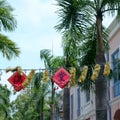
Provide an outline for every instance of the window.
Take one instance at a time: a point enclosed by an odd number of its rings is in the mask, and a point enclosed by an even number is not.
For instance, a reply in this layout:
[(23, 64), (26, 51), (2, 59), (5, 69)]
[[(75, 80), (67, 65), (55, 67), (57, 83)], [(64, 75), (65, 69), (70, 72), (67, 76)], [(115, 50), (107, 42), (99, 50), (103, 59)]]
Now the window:
[(86, 91), (86, 102), (89, 102), (90, 100), (90, 91), (88, 91), (90, 90)]
[(71, 96), (71, 103), (70, 101), (71, 105), (71, 110), (70, 108), (71, 112), (71, 120), (73, 120), (73, 93)]
[(114, 88), (114, 97), (118, 96), (119, 94), (120, 96), (120, 65), (119, 56), (120, 52), (119, 54), (119, 49), (118, 49), (113, 53), (112, 58), (113, 73), (114, 87), (113, 90)]
[(114, 78), (114, 82), (118, 82), (119, 79), (120, 81), (120, 68), (119, 55), (119, 50), (118, 48), (112, 56), (113, 66), (113, 72)]
[(78, 101), (77, 99), (78, 104), (77, 108), (78, 106), (77, 110), (77, 112), (78, 110), (77, 115), (80, 116), (80, 109), (81, 105), (80, 102), (81, 104), (80, 97), (80, 88), (78, 88), (77, 91), (77, 97)]

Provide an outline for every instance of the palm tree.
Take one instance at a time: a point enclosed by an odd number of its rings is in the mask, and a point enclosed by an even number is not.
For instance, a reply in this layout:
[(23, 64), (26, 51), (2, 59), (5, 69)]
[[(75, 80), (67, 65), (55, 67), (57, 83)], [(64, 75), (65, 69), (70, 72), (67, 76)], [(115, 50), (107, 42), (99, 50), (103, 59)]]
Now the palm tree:
[[(40, 51), (40, 57), (42, 61), (43, 59), (46, 70), (47, 69), (49, 69), (51, 76), (53, 73), (53, 71), (54, 73), (56, 69), (62, 66), (64, 66), (64, 61), (63, 57), (58, 56), (56, 57), (55, 57), (52, 55), (50, 50), (48, 49), (44, 49)], [(52, 85), (51, 86), (52, 90), (51, 95), (51, 105), (50, 103), (51, 111), (51, 120), (54, 120), (55, 119), (54, 112), (55, 112), (54, 107), (54, 100), (55, 96), (53, 95), (55, 95), (54, 88), (54, 82), (51, 82)]]
[[(13, 15), (12, 14), (13, 9), (5, 0), (1, 0), (0, 3), (0, 30), (3, 31), (13, 31), (16, 27), (17, 23)], [(0, 50), (3, 55), (3, 57), (5, 57), (9, 60), (14, 57), (17, 56), (19, 56), (20, 52), (19, 48), (18, 48), (16, 43), (11, 40), (6, 36), (2, 34), (0, 34)], [(7, 91), (7, 95), (6, 96), (2, 93), (0, 93), (0, 99), (4, 102), (6, 103), (4, 104), (0, 104), (1, 107), (0, 112), (1, 110), (4, 111), (6, 116), (8, 116), (8, 109), (9, 111), (8, 107), (10, 91), (6, 89), (6, 91), (5, 90), (5, 89), (1, 84), (0, 86), (1, 90), (6, 92), (4, 93), (6, 94)]]
[(104, 53), (105, 55), (105, 50), (104, 45), (103, 38), (102, 34), (103, 30), (102, 22), (106, 13), (110, 14), (115, 15), (115, 10), (119, 16), (120, 14), (120, 0), (55, 0), (57, 1), (57, 5), (61, 8), (58, 10), (58, 14), (60, 18), (60, 22), (59, 23), (56, 27), (57, 30), (65, 32), (70, 29), (77, 30), (75, 29), (79, 30), (79, 32), (84, 34), (88, 27), (94, 24), (95, 22), (94, 30), (97, 34), (96, 41), (97, 48), (96, 50), (95, 63), (97, 63), (101, 65), (101, 69), (100, 74), (98, 78), (95, 83), (96, 97), (96, 119), (99, 120), (107, 120), (107, 94), (106, 90), (107, 86), (105, 78), (102, 74), (103, 69), (103, 65), (106, 63), (105, 58)]
[[(13, 15), (12, 14), (13, 8), (5, 1), (7, 0), (1, 0), (0, 3), (0, 30), (3, 31), (10, 31), (10, 32), (14, 30), (16, 27), (17, 23)], [(16, 43), (11, 40), (6, 36), (2, 34), (0, 34), (0, 50), (3, 55), (3, 57), (5, 57), (9, 60), (14, 57), (19, 56), (20, 52), (19, 48), (18, 48)], [(1, 108), (0, 109), (0, 113), (3, 113), (4, 111), (6, 118), (4, 119), (8, 119), (9, 115), (8, 112), (9, 114), (9, 108), (8, 110), (9, 104), (9, 99), (10, 91), (5, 88), (1, 85), (0, 84), (0, 89), (5, 92), (5, 94), (1, 93), (0, 94), (0, 99), (6, 104), (1, 103), (3, 104), (0, 103)]]
[[(0, 3), (0, 30), (3, 31), (10, 31), (10, 32), (14, 30), (15, 30), (15, 29), (17, 26), (17, 22), (12, 13), (13, 12), (13, 8), (8, 4), (6, 0), (1, 0)], [(19, 48), (18, 48), (16, 43), (11, 40), (6, 36), (2, 34), (0, 34), (0, 50), (2, 53), (4, 58), (5, 56), (9, 61), (12, 57), (17, 56), (18, 56), (20, 52)]]
[(45, 115), (44, 114), (46, 113), (45, 106), (45, 104), (46, 106), (45, 101), (48, 101), (45, 99), (48, 99), (48, 95), (50, 92), (50, 81), (47, 82), (49, 83), (43, 83), (42, 78), (43, 80), (43, 72), (41, 71), (40, 73), (36, 73), (33, 78), (34, 85), (33, 83), (34, 86), (32, 90), (32, 95), (31, 100), (36, 102), (33, 103), (35, 103), (34, 106), (35, 104), (34, 111), (34, 112), (38, 114), (38, 117), (37, 115), (36, 120), (40, 120), (38, 119), (43, 120), (45, 119)]

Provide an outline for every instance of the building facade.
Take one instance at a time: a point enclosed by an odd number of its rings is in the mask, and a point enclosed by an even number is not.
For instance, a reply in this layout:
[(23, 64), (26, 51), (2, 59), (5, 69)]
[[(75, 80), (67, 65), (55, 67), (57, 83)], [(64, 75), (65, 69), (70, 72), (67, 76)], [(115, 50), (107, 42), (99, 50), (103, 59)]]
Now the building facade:
[[(109, 30), (109, 44), (110, 48), (108, 53), (106, 56), (106, 61), (109, 61), (111, 65), (112, 71), (112, 78), (107, 78), (108, 82), (107, 86), (108, 108), (107, 110), (108, 114), (108, 120), (120, 120), (120, 22), (116, 19), (115, 18), (108, 28)], [(84, 92), (86, 91), (81, 91), (81, 89), (77, 86), (70, 88), (70, 120), (96, 120), (95, 109), (95, 95), (93, 91), (90, 91), (90, 93)]]
[(108, 84), (108, 91), (109, 89), (108, 93), (109, 103), (110, 108), (108, 113), (109, 117), (109, 120), (120, 120), (120, 22), (116, 19), (114, 19), (114, 20), (109, 27), (110, 32), (109, 37), (110, 37), (109, 40), (109, 44), (110, 48), (109, 53), (109, 61), (110, 61), (113, 72), (113, 76), (109, 83)]
[(95, 113), (95, 95), (93, 91), (87, 92), (89, 91), (82, 91), (80, 87), (76, 86), (72, 87), (71, 86), (70, 93), (70, 120), (95, 120), (95, 116), (96, 118)]

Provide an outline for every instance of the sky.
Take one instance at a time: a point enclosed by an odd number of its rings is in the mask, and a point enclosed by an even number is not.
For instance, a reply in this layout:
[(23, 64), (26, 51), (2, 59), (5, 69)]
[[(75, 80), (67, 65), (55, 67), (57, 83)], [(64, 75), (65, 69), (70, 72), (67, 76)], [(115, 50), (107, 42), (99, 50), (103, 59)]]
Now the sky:
[[(9, 4), (14, 8), (13, 16), (14, 15), (17, 21), (17, 28), (12, 32), (4, 32), (3, 31), (4, 35), (8, 36), (11, 40), (15, 42), (20, 49), (21, 53), (19, 57), (18, 58), (14, 58), (10, 61), (9, 61), (5, 58), (3, 58), (1, 52), (0, 55), (0, 69), (5, 69), (9, 67), (11, 67), (13, 68), (17, 66), (21, 66), (23, 70), (24, 69), (37, 69), (44, 68), (43, 62), (40, 59), (40, 50), (45, 49), (50, 49), (52, 53), (53, 50), (53, 55), (58, 56), (62, 56), (61, 38), (61, 34), (57, 32), (56, 31), (54, 28), (55, 25), (57, 25), (58, 19), (59, 21), (58, 16), (55, 12), (57, 11), (57, 7), (55, 4), (55, 0), (8, 0)], [(11, 90), (11, 86), (7, 80), (9, 76), (10, 78), (11, 73), (7, 73), (7, 74), (3, 71), (2, 70), (2, 74), (0, 70), (1, 83), (3, 84), (7, 84)], [(104, 19), (104, 24), (106, 27), (110, 24), (113, 19), (109, 16), (108, 17)]]
[[(55, 25), (57, 25), (58, 19), (58, 17), (56, 13), (55, 14), (56, 9), (55, 2), (54, 0), (8, 0), (9, 4), (14, 8), (13, 14), (17, 21), (17, 28), (12, 32), (3, 32), (4, 35), (8, 36), (11, 40), (15, 42), (20, 49), (21, 53), (19, 57), (17, 58), (13, 58), (13, 59), (9, 61), (5, 58), (3, 58), (1, 52), (0, 55), (0, 69), (5, 69), (9, 67), (11, 67), (13, 68), (17, 66), (21, 66), (23, 70), (24, 69), (39, 69), (44, 68), (43, 62), (40, 59), (40, 50), (45, 49), (50, 49), (54, 56), (61, 56), (62, 54), (61, 41), (61, 37), (60, 33), (56, 32), (56, 31), (54, 28)], [(0, 83), (3, 84), (7, 84), (8, 88), (12, 90), (14, 89), (8, 81), (8, 79), (12, 74), (11, 72), (7, 73), (4, 72), (6, 71), (0, 71), (0, 77), (1, 79)], [(12, 95), (12, 100), (15, 96)]]
[(14, 11), (13, 13), (15, 17), (17, 20), (17, 27), (15, 31), (11, 32), (3, 33), (6, 35), (13, 41), (16, 42), (18, 47), (20, 48), (21, 52), (20, 56), (18, 58), (14, 58), (10, 61), (9, 61), (4, 58), (1, 61), (0, 59), (1, 67), (2, 68), (6, 68), (9, 66), (13, 67), (17, 66), (21, 66), (23, 68), (39, 68), (44, 67), (40, 59), (40, 50), (45, 49), (49, 49), (52, 51), (53, 49), (53, 55), (62, 55), (61, 42), (61, 37), (60, 33), (56, 32), (56, 31), (54, 28), (55, 25), (57, 25), (58, 17), (56, 13), (55, 14), (56, 9), (55, 2), (54, 0), (8, 0), (10, 4), (14, 9)]
[[(0, 61), (0, 67), (1, 69), (5, 69), (10, 66), (11, 67), (21, 66), (23, 68), (31, 68), (29, 69), (35, 68), (33, 69), (44, 68), (43, 63), (40, 59), (40, 50), (45, 49), (51, 49), (49, 50), (53, 51), (53, 55), (57, 56), (61, 56), (62, 55), (61, 38), (61, 34), (57, 32), (56, 31), (54, 27), (57, 23), (59, 19), (58, 20), (58, 16), (55, 12), (57, 11), (57, 7), (55, 4), (56, 1), (54, 0), (8, 0), (9, 4), (14, 8), (14, 10), (13, 14), (17, 21), (17, 28), (12, 32), (5, 32), (4, 34), (9, 37), (12, 41), (16, 42), (17, 45), (20, 49), (21, 53), (19, 57), (18, 58), (14, 58), (10, 61), (8, 61), (5, 57), (4, 59), (0, 53)], [(112, 20), (109, 16), (104, 22), (104, 23), (107, 27), (108, 25)]]

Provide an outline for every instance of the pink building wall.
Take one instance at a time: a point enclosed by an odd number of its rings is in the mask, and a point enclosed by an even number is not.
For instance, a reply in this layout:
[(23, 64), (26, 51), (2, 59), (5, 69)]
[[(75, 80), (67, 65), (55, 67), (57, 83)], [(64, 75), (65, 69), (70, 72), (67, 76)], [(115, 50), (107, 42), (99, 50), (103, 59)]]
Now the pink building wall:
[[(77, 89), (78, 87), (77, 86), (70, 89), (70, 95), (73, 95), (73, 101), (74, 99), (73, 105), (74, 109), (73, 111), (74, 117), (73, 115), (73, 120), (87, 120), (89, 118), (91, 120), (95, 120), (95, 96), (92, 91), (90, 95), (90, 100), (87, 104), (85, 101), (85, 93), (83, 92), (79, 93), (81, 94), (81, 109), (80, 107), (81, 114), (79, 118), (77, 115), (77, 107), (78, 103), (77, 98)], [(114, 20), (109, 27), (110, 28), (109, 41), (110, 48), (109, 53), (109, 59), (112, 64), (112, 62), (111, 57), (114, 52), (119, 48), (120, 51), (120, 23), (115, 20)], [(116, 113), (116, 111), (120, 109), (120, 96), (114, 97), (113, 86), (114, 86), (113, 81), (114, 80), (110, 80), (110, 103), (111, 113), (107, 112), (110, 114), (111, 118), (111, 120), (120, 120), (120, 119), (114, 119), (114, 117)], [(110, 120), (110, 118), (107, 119)], [(120, 56), (120, 53), (119, 54)], [(120, 113), (119, 114), (120, 116)]]
[[(110, 61), (112, 64), (111, 56), (119, 47), (120, 49), (120, 23), (116, 22), (116, 20), (114, 20), (110, 26), (110, 30), (111, 30), (109, 37), (110, 36), (109, 44), (110, 46), (109, 55)], [(111, 80), (110, 83), (110, 99), (111, 113), (111, 120), (115, 120), (114, 117), (117, 110), (120, 109), (120, 96), (114, 97), (114, 94), (113, 89), (114, 91), (113, 87), (114, 83), (113, 85), (113, 80)]]

